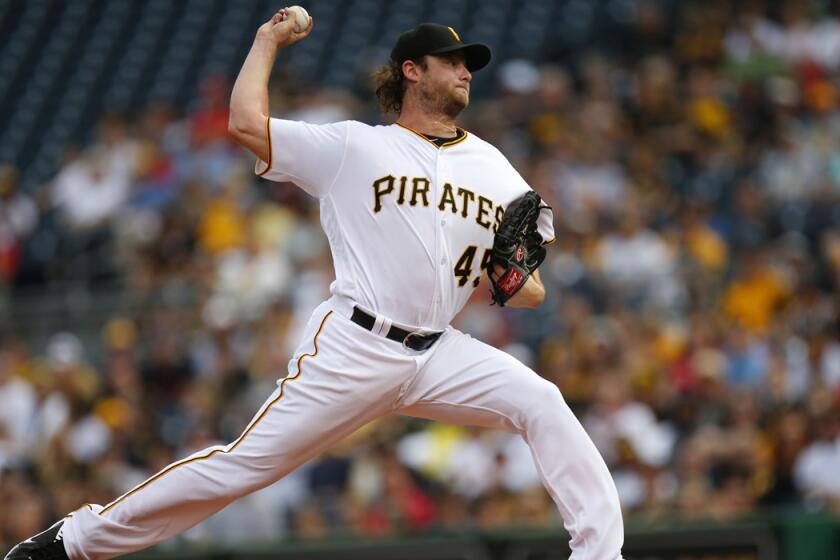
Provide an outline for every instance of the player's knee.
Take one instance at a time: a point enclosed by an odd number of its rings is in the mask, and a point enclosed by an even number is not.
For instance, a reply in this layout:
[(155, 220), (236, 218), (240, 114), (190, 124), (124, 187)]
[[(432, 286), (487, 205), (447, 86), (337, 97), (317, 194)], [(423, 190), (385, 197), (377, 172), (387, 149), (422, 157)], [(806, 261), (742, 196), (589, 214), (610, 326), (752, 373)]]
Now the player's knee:
[(557, 386), (550, 382), (542, 378), (537, 378), (527, 389), (521, 393), (522, 398), (521, 412), (524, 416), (526, 420), (526, 424), (534, 421), (540, 419), (550, 418), (561, 415), (563, 409), (567, 406)]

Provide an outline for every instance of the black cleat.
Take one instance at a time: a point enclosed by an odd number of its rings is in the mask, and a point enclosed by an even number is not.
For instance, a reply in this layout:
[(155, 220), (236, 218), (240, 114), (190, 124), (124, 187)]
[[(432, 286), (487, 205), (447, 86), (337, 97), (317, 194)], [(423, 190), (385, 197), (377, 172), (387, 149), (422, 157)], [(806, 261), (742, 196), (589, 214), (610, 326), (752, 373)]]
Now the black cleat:
[(5, 556), (5, 560), (68, 560), (63, 541), (61, 529), (63, 524), (63, 520), (54, 524), (47, 530), (32, 537), (18, 544)]

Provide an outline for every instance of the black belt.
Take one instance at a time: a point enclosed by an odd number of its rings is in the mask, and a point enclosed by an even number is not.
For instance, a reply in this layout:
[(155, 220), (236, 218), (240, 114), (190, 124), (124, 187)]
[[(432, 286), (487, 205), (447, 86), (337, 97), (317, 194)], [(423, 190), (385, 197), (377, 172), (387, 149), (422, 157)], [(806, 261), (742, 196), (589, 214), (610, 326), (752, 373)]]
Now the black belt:
[[(419, 351), (425, 350), (432, 346), (443, 333), (443, 331), (429, 334), (419, 334), (415, 332), (410, 332), (392, 325), (385, 338), (402, 343), (409, 348)], [(373, 330), (376, 318), (363, 311), (358, 307), (354, 307), (353, 313), (350, 319), (354, 322), (368, 330)]]

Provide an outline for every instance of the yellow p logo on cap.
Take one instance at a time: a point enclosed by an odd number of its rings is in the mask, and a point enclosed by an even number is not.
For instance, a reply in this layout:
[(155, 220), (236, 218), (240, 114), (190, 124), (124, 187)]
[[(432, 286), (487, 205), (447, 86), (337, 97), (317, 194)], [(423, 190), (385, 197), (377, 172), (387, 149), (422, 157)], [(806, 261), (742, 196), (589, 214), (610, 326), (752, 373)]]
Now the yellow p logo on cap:
[(450, 31), (455, 37), (458, 42), (461, 42), (461, 40), (459, 36), (455, 30), (451, 27), (447, 27)]

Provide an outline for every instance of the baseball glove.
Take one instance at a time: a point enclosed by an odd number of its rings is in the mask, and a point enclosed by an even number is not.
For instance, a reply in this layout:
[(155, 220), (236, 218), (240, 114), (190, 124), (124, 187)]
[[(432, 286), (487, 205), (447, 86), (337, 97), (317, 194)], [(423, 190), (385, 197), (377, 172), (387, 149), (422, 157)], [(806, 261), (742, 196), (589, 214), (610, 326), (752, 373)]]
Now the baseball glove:
[(509, 205), (495, 234), (491, 262), (487, 269), (491, 285), (492, 304), (498, 304), (502, 306), (521, 289), (531, 275), (542, 263), (546, 255), (546, 250), (542, 243), (542, 239), (537, 230), (537, 222), (541, 211), (550, 207), (543, 204), (539, 195), (535, 191), (530, 191)]

